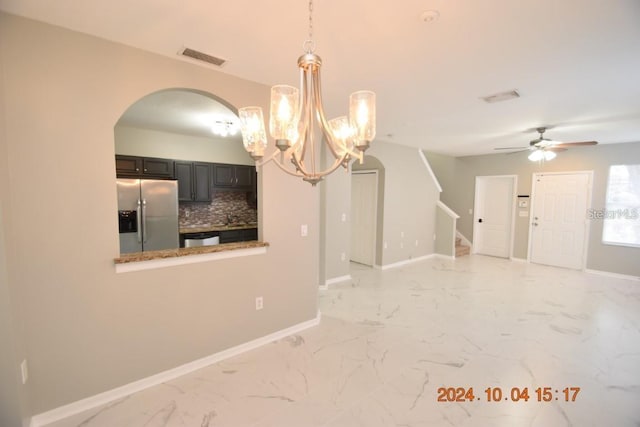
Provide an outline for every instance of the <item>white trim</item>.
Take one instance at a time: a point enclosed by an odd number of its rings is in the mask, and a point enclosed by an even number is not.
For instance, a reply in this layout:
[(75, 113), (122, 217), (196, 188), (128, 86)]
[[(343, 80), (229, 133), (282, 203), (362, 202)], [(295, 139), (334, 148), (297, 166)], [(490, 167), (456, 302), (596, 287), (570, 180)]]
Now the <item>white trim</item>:
[(421, 149), (418, 149), (418, 152), (432, 179), (439, 192), (442, 192), (443, 190), (431, 167), (426, 157)]
[(455, 219), (459, 219), (461, 217), (450, 208), (440, 200), (438, 200), (436, 204), (439, 207), (446, 213), (451, 217)]
[(587, 273), (597, 275), (610, 277), (614, 278), (630, 280), (635, 281), (640, 281), (640, 276), (627, 275), (605, 271), (596, 270), (588, 269), (583, 270)]
[(429, 259), (434, 258), (437, 254), (429, 254), (421, 257), (409, 259), (390, 264), (381, 265), (377, 265), (374, 267), (378, 269), (385, 270), (400, 267), (406, 265), (411, 264)]
[(240, 257), (264, 254), (267, 252), (267, 246), (251, 248), (224, 251), (201, 254), (167, 258), (163, 258), (127, 263), (115, 264), (116, 273), (123, 273), (127, 272), (162, 268), (166, 267), (226, 259)]
[(231, 348), (222, 351), (168, 370), (90, 397), (32, 416), (30, 427), (40, 427), (110, 402), (130, 395), (153, 386), (166, 382), (208, 366), (257, 348), (318, 325), (322, 314), (318, 312), (315, 318), (309, 320)]
[(510, 260), (516, 262), (523, 262), (525, 263), (530, 262), (526, 259), (513, 257), (510, 257)]
[(350, 274), (346, 275), (345, 275), (329, 279), (326, 280), (324, 285), (320, 285), (320, 289), (325, 290), (327, 290), (329, 287), (331, 285), (351, 280), (352, 278)]

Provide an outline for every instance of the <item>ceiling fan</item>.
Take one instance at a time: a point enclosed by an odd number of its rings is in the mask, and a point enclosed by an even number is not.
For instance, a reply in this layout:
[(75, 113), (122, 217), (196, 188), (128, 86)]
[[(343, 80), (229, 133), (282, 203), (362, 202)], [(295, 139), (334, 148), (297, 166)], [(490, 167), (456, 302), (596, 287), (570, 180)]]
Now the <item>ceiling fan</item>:
[(551, 160), (556, 157), (557, 152), (565, 151), (572, 146), (587, 146), (596, 145), (597, 141), (562, 142), (549, 139), (544, 137), (543, 135), (546, 130), (546, 127), (539, 127), (535, 129), (539, 134), (538, 138), (531, 140), (528, 147), (507, 147), (495, 148), (495, 150), (517, 150), (506, 154), (512, 154), (524, 151), (531, 151), (531, 153), (528, 157), (531, 161)]

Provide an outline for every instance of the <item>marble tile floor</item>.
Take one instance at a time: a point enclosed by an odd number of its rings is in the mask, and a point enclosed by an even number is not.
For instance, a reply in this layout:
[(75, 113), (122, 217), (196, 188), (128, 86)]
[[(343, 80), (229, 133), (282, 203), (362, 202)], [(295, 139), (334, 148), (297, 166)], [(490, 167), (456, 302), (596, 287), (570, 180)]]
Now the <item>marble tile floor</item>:
[[(501, 426), (510, 427), (601, 426), (640, 427), (640, 282), (482, 256), (469, 256), (454, 260), (433, 259), (383, 272), (352, 264), (352, 280), (320, 292), (321, 325), (112, 403), (54, 423), (48, 427), (194, 426), (199, 427), (352, 427)], [(438, 402), (438, 396), (454, 398), (457, 392), (439, 392), (440, 387), (473, 389), (474, 399), (460, 402)], [(494, 401), (488, 401), (487, 387)], [(525, 388), (530, 399), (524, 400)]]

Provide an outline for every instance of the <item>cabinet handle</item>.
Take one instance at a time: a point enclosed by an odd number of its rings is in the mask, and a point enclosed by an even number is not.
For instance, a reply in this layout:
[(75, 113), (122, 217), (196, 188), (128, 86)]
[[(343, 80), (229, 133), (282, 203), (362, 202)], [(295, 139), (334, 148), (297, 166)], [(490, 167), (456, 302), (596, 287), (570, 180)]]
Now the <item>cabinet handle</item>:
[(145, 167), (144, 172), (147, 172), (147, 169)]
[(138, 172), (139, 172), (139, 168), (136, 168), (135, 171)]

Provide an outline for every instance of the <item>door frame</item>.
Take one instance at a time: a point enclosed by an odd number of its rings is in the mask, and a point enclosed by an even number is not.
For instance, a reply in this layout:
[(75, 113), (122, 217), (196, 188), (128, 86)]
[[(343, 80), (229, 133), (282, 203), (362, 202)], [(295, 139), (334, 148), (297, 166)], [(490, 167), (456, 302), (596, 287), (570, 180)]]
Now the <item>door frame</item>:
[(490, 178), (511, 178), (513, 186), (512, 188), (513, 194), (512, 193), (511, 214), (510, 235), (508, 259), (513, 259), (513, 255), (515, 232), (516, 206), (518, 183), (518, 175), (490, 175), (488, 176), (476, 176), (475, 179), (474, 200), (473, 215), (473, 240), (472, 253), (477, 253), (477, 239), (478, 227), (476, 226), (478, 218), (478, 183), (479, 179)]
[[(588, 210), (592, 205), (593, 183), (594, 170), (583, 170), (581, 171), (544, 172), (533, 173), (531, 183), (532, 187), (531, 192), (531, 201), (529, 215), (528, 247), (527, 262), (531, 263), (533, 227), (532, 215), (534, 211), (536, 200), (535, 194), (536, 184), (536, 177), (546, 175), (576, 175), (580, 174), (587, 175), (588, 179), (587, 195), (586, 206)], [(590, 222), (585, 220), (584, 240), (582, 261), (582, 265), (579, 271), (585, 271), (587, 259), (590, 236)], [(587, 217), (587, 212), (584, 212), (585, 218)]]
[[(372, 250), (373, 254), (371, 267), (377, 266), (376, 261), (378, 237), (378, 207), (379, 200), (378, 196), (379, 190), (379, 173), (377, 169), (369, 169), (365, 170), (356, 170), (351, 172), (351, 180), (354, 175), (374, 174), (375, 178), (374, 205), (375, 207), (373, 214), (374, 230)], [(353, 224), (354, 219), (353, 212), (352, 203), (350, 199), (351, 224)], [(353, 249), (350, 235), (350, 243), (349, 241), (350, 248), (349, 261), (351, 261), (351, 253)], [(353, 185), (351, 185), (351, 189), (353, 189)], [(353, 233), (352, 229), (350, 233)]]

